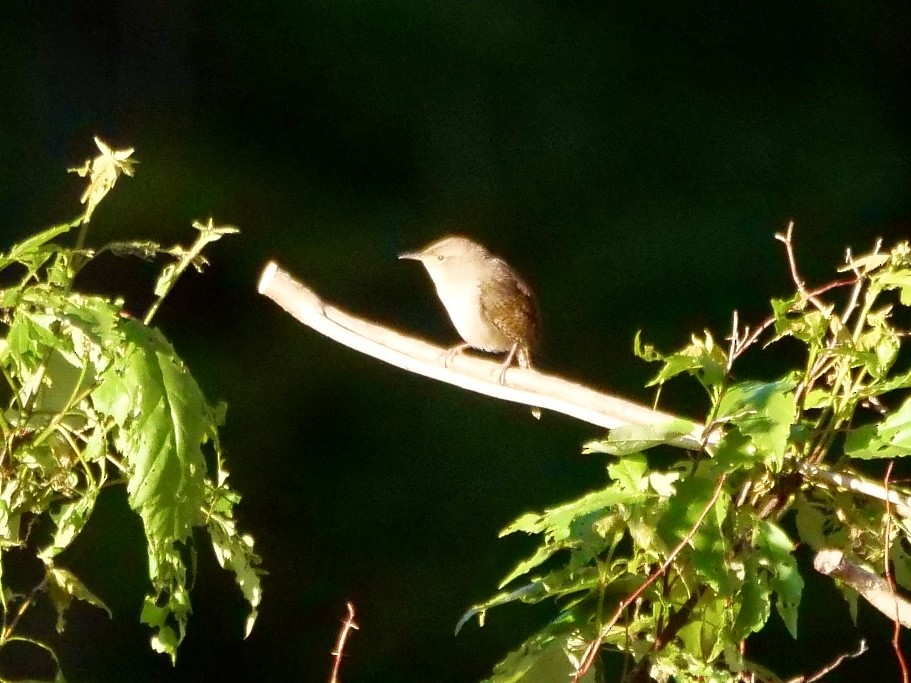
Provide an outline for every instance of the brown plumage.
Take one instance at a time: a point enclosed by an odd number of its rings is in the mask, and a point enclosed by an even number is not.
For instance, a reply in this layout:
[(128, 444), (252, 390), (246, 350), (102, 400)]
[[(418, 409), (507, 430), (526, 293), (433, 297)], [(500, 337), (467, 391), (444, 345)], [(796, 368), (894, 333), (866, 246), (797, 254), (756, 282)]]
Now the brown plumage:
[(435, 284), (437, 293), (464, 343), (449, 350), (448, 359), (468, 347), (495, 353), (508, 353), (499, 376), (499, 381), (505, 384), (505, 373), (515, 357), (521, 367), (531, 367), (531, 352), (538, 339), (538, 312), (533, 295), (529, 287), (505, 261), (494, 256), (480, 244), (462, 236), (450, 236), (433, 243), (420, 251), (403, 254), (399, 258), (421, 260)]

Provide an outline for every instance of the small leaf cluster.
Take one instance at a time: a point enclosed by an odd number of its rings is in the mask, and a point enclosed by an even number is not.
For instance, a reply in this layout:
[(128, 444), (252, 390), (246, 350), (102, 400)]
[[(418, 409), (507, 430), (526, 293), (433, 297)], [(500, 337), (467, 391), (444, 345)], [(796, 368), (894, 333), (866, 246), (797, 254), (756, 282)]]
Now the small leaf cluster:
[[(488, 609), (508, 603), (555, 601), (560, 613), (501, 662), (488, 680), (496, 683), (556, 680), (617, 680), (616, 673), (606, 676), (606, 661), (622, 662), (625, 681), (779, 681), (777, 676), (750, 658), (749, 638), (776, 616), (796, 639), (806, 563), (798, 564), (795, 547), (842, 550), (847, 561), (882, 571), (887, 560), (899, 589), (911, 590), (911, 507), (893, 502), (909, 500), (908, 492), (893, 483), (866, 480), (863, 460), (897, 458), (911, 454), (911, 372), (902, 353), (911, 305), (911, 249), (907, 242), (854, 259), (849, 251), (841, 278), (810, 292), (797, 274), (788, 231), (785, 241), (796, 291), (790, 298), (773, 300), (771, 317), (754, 330), (735, 327), (724, 345), (707, 331), (673, 354), (664, 354), (636, 339), (636, 355), (661, 366), (650, 385), (660, 388), (673, 378), (691, 378), (705, 390), (706, 414), (701, 440), (689, 451), (652, 454), (643, 451), (659, 442), (674, 443), (685, 430), (680, 423), (616, 429), (605, 439), (586, 444), (585, 453), (606, 454), (606, 485), (560, 507), (521, 516), (501, 534), (528, 533), (542, 539), (537, 550), (504, 578), (497, 595), (467, 611), (458, 628), (475, 615), (483, 626)], [(778, 350), (792, 368), (768, 380), (737, 379), (736, 364), (747, 351), (770, 354)], [(818, 472), (838, 472), (841, 481), (865, 482), (865, 487), (834, 486)], [(838, 585), (855, 614), (858, 594), (850, 587)]]
[[(131, 150), (113, 151), (97, 139), (101, 155), (78, 172), (92, 177), (83, 198), (88, 210), (74, 221), (36, 234), (0, 255), (0, 276), (7, 285), (0, 290), (0, 366), (4, 386), (0, 396), (0, 604), (2, 611), (1, 649), (13, 642), (27, 642), (49, 654), (59, 681), (63, 676), (51, 645), (24, 631), (22, 618), (46, 597), (58, 612), (57, 632), (64, 632), (66, 614), (74, 598), (111, 612), (83, 579), (65, 567), (65, 553), (88, 523), (103, 488), (125, 486), (129, 505), (143, 521), (150, 586), (140, 619), (152, 628), (151, 647), (174, 658), (187, 629), (194, 558), (194, 529), (206, 531), (221, 565), (233, 572), (250, 609), (246, 632), (252, 628), (261, 597), (259, 561), (250, 536), (238, 532), (234, 510), (241, 497), (229, 486), (217, 430), (224, 419), (224, 405), (212, 406), (167, 339), (150, 320), (181, 274), (190, 266), (200, 267), (202, 248), (236, 229), (195, 222), (198, 237), (192, 246), (163, 248), (151, 242), (122, 243), (96, 250), (63, 246), (60, 239), (79, 226), (81, 241), (92, 213), (122, 171), (132, 174)], [(163, 255), (171, 261), (159, 277), (153, 305), (142, 321), (128, 314), (121, 299), (80, 293), (76, 286), (78, 273), (92, 258), (104, 251), (148, 257)], [(22, 585), (23, 577), (5, 572), (13, 553), (26, 554), (40, 561), (41, 577), (34, 586)]]

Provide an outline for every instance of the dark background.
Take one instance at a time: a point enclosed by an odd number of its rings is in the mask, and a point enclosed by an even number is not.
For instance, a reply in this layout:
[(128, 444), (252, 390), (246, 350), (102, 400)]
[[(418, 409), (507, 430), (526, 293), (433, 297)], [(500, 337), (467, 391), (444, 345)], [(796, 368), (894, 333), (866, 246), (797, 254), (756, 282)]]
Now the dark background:
[[(651, 400), (642, 385), (652, 371), (630, 354), (635, 331), (668, 350), (707, 327), (724, 337), (734, 307), (747, 322), (763, 318), (770, 298), (792, 291), (776, 233), (793, 217), (802, 272), (811, 283), (830, 278), (847, 245), (864, 252), (877, 237), (905, 237), (911, 216), (909, 8), (904, 2), (641, 3), (402, 0), (384, 3), (335, 0), (279, 3), (196, 2), (5, 3), (0, 42), (3, 105), (0, 109), (0, 250), (27, 234), (76, 215), (83, 181), (63, 171), (96, 153), (91, 137), (136, 148), (137, 176), (123, 179), (92, 220), (90, 242), (135, 238), (189, 243), (192, 220), (212, 216), (243, 231), (211, 247), (208, 273), (184, 278), (156, 320), (212, 397), (230, 404), (224, 437), (233, 483), (244, 495), (241, 524), (254, 535), (269, 572), (260, 619), (250, 639), (242, 641), (243, 601), (202, 545), (194, 611), (176, 668), (150, 651), (137, 615), (146, 586), (139, 526), (117, 491), (106, 496), (80, 543), (63, 557), (115, 611), (114, 621), (88, 606), (73, 610), (69, 636), (55, 640), (70, 681), (204, 681), (227, 675), (254, 680), (326, 681), (345, 601), (354, 601), (361, 627), (348, 644), (343, 681), (478, 681), (549, 614), (545, 608), (494, 609), (482, 630), (473, 621), (455, 638), (452, 629), (464, 609), (494, 593), (497, 582), (532, 548), (527, 538), (497, 539), (497, 531), (522, 513), (565, 501), (604, 483), (602, 459), (580, 455), (580, 445), (600, 430), (554, 414), (534, 422), (525, 410), (407, 374), (327, 341), (254, 292), (262, 265), (274, 257), (331, 302), (448, 344), (456, 339), (422, 269), (394, 257), (454, 230), (473, 236), (510, 261), (537, 289), (545, 323), (539, 366), (641, 401)], [(810, 672), (858, 643), (845, 606), (827, 580), (809, 585), (801, 612), (801, 640), (792, 642), (776, 617), (750, 650), (784, 676)], [(107, 256), (85, 271), (84, 289), (125, 295), (130, 309), (146, 310), (156, 269)], [(862, 634), (880, 641), (875, 652), (838, 670), (828, 681), (895, 675), (886, 623), (861, 606)], [(698, 418), (705, 407), (697, 393), (669, 392), (665, 408)], [(771, 376), (756, 364), (741, 371)]]

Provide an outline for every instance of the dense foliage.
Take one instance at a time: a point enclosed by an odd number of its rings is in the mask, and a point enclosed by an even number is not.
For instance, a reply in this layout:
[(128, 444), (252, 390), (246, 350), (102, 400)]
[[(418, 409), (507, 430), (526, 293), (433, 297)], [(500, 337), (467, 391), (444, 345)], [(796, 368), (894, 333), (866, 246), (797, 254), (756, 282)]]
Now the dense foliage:
[[(96, 139), (101, 155), (76, 171), (90, 180), (83, 198), (86, 213), (70, 223), (54, 227), (19, 243), (0, 256), (2, 335), (0, 339), (0, 365), (4, 381), (0, 419), (0, 579), (2, 586), (0, 650), (14, 642), (27, 642), (45, 651), (54, 663), (57, 679), (63, 679), (53, 648), (24, 629), (23, 617), (45, 598), (56, 607), (58, 632), (65, 630), (65, 615), (74, 598), (109, 610), (88, 587), (91, 582), (67, 569), (64, 555), (88, 522), (102, 488), (125, 485), (130, 507), (141, 517), (146, 540), (150, 586), (140, 619), (152, 628), (151, 647), (175, 659), (189, 617), (195, 528), (206, 531), (221, 565), (231, 570), (250, 607), (247, 634), (254, 624), (261, 595), (253, 538), (238, 532), (233, 509), (241, 497), (229, 486), (217, 434), (225, 407), (211, 405), (164, 335), (150, 324), (154, 314), (183, 272), (203, 266), (202, 248), (236, 229), (194, 222), (198, 237), (192, 246), (163, 248), (151, 242), (117, 243), (95, 250), (84, 247), (91, 214), (122, 173), (132, 175), (132, 150), (114, 151)], [(161, 255), (169, 259), (155, 286), (156, 300), (141, 321), (126, 312), (123, 300), (80, 293), (76, 278), (85, 264), (105, 250), (150, 259)], [(35, 585), (22, 585), (23, 577), (3, 572), (14, 552), (40, 558), (43, 576)], [(61, 238), (80, 227), (75, 248), (64, 245)]]
[[(607, 439), (586, 445), (587, 452), (608, 454), (606, 486), (551, 510), (523, 515), (501, 533), (539, 534), (542, 545), (501, 582), (501, 593), (469, 610), (461, 622), (508, 602), (559, 601), (559, 615), (498, 665), (489, 681), (601, 680), (604, 652), (613, 651), (626, 659), (626, 681), (778, 681), (777, 676), (750, 659), (749, 638), (777, 614), (795, 639), (805, 571), (794, 556), (797, 545), (840, 551), (847, 562), (876, 570), (892, 582), (892, 591), (911, 590), (908, 495), (889, 481), (890, 467), (880, 482), (863, 479), (858, 468), (860, 460), (897, 458), (911, 454), (911, 374), (901, 350), (908, 333), (908, 308), (911, 304), (911, 248), (907, 242), (857, 258), (848, 253), (842, 279), (809, 291), (798, 274), (791, 241), (792, 227), (778, 238), (785, 244), (796, 291), (790, 298), (772, 301), (772, 317), (752, 331), (734, 324), (728, 343), (720, 345), (708, 331), (679, 351), (666, 355), (636, 341), (638, 356), (661, 366), (652, 386), (682, 375), (696, 379), (705, 391), (708, 409), (700, 444), (671, 458), (647, 455), (644, 450), (687, 434), (692, 424), (616, 429)], [(735, 364), (749, 348), (772, 353), (788, 340), (785, 358), (799, 361), (790, 371), (764, 381), (736, 379)], [(838, 584), (856, 616), (858, 593), (850, 585)]]

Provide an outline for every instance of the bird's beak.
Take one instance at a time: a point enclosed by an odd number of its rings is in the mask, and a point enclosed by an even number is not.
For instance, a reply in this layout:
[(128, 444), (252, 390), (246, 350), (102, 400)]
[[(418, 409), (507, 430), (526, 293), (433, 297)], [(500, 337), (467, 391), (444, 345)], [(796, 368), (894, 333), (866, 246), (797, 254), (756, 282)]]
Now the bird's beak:
[(418, 261), (422, 260), (423, 256), (422, 252), (406, 252), (398, 256), (398, 259), (403, 260), (401, 259), (412, 260), (418, 260)]

